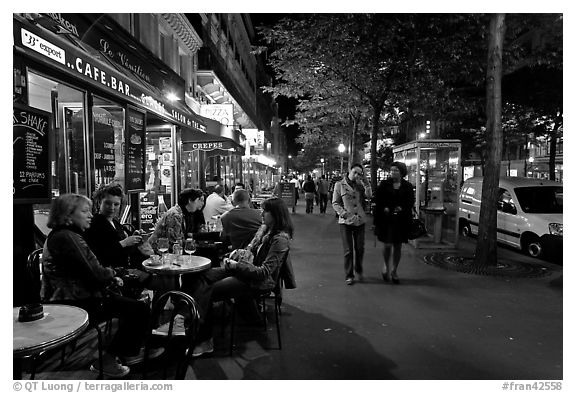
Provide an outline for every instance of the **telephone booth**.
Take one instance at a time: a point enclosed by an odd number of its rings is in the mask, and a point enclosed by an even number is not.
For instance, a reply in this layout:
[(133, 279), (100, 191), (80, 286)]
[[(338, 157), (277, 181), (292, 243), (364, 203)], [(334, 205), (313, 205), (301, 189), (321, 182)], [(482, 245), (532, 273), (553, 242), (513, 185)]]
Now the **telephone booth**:
[(458, 241), (458, 208), (461, 179), (460, 163), (461, 159), (461, 142), (457, 140), (427, 140), (423, 139), (403, 144), (393, 149), (395, 161), (405, 162), (408, 170), (407, 180), (415, 187), (415, 206), (417, 214), (425, 221), (428, 235), (411, 241), (416, 248), (456, 248)]

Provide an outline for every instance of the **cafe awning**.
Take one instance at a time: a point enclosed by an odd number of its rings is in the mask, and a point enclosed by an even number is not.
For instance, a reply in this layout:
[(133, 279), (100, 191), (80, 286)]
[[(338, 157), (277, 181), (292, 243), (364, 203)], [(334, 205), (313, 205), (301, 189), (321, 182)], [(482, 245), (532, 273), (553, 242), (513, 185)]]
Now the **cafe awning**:
[(235, 140), (221, 135), (224, 126), (222, 124), (215, 120), (199, 116), (206, 127), (206, 133), (194, 132), (190, 130), (183, 129), (182, 138), (182, 151), (200, 150), (207, 151), (220, 150), (224, 153), (229, 151), (233, 154), (244, 155), (244, 148)]
[(205, 151), (220, 150), (224, 152), (232, 152), (235, 154), (244, 154), (244, 150), (241, 146), (231, 139), (216, 135), (206, 133), (194, 132), (192, 129), (182, 128), (182, 151), (202, 150)]

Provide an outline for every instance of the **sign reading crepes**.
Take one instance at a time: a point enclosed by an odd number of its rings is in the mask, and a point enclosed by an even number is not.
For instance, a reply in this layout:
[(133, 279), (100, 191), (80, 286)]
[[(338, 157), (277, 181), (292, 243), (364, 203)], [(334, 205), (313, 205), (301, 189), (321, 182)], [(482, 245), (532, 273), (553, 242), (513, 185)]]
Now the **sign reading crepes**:
[(200, 142), (198, 143), (192, 143), (192, 149), (197, 150), (195, 149), (202, 150), (224, 149), (224, 147), (222, 142)]

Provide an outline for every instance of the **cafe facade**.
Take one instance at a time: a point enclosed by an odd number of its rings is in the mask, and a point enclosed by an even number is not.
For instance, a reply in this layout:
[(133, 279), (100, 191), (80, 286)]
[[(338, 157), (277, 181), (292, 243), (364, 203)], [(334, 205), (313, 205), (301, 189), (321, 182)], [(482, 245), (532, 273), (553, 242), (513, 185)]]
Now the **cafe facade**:
[(168, 207), (176, 203), (177, 193), (184, 186), (200, 187), (204, 177), (202, 172), (186, 169), (181, 164), (182, 133), (187, 134), (187, 141), (200, 140), (206, 135), (206, 127), (202, 119), (184, 104), (184, 83), (181, 77), (162, 63), (105, 15), (77, 14), (77, 19), (56, 14), (13, 14), (13, 124), (14, 175), (13, 180), (15, 283), (25, 264), (25, 256), (35, 248), (49, 231), (46, 225), (51, 200), (61, 194), (72, 192), (90, 197), (101, 186), (112, 182), (122, 184), (127, 196), (122, 212), (122, 221), (150, 230), (157, 218), (158, 205), (164, 204)]

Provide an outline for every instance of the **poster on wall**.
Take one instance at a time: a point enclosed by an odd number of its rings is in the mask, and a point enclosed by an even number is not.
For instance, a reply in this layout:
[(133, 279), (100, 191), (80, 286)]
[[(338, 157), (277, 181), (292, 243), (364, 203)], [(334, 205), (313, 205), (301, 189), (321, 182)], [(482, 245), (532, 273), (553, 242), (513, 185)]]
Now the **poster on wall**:
[(159, 142), (159, 148), (161, 152), (171, 152), (171, 138), (169, 137), (160, 137), (158, 138)]
[(170, 166), (166, 166), (162, 165), (160, 170), (161, 174), (161, 185), (167, 186), (171, 186), (172, 173), (172, 169)]
[(144, 114), (130, 110), (128, 113), (128, 124), (125, 144), (126, 148), (126, 187), (128, 191), (134, 191), (143, 190), (145, 185), (145, 141)]
[(51, 182), (50, 157), (49, 153), (51, 114), (46, 112), (14, 103), (13, 110), (13, 203), (49, 203), (51, 199)]
[(170, 202), (170, 194), (158, 194), (154, 192), (139, 192), (140, 204), (140, 228), (147, 233), (149, 233), (153, 231), (159, 218), (158, 210), (159, 208), (159, 200), (163, 202), (163, 209), (168, 209), (171, 207)]

